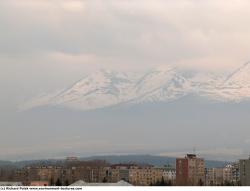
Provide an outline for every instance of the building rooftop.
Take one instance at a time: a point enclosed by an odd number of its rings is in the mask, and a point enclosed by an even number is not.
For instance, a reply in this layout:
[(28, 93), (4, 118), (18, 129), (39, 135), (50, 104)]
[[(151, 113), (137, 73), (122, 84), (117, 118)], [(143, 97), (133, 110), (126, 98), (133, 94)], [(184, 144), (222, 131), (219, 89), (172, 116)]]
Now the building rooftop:
[(21, 186), (24, 185), (20, 182), (0, 182), (0, 186)]
[(196, 154), (187, 154), (186, 157), (189, 158), (196, 158), (197, 157)]
[(133, 186), (127, 182), (122, 180), (116, 183), (88, 183), (81, 180), (78, 181), (70, 185), (71, 186)]

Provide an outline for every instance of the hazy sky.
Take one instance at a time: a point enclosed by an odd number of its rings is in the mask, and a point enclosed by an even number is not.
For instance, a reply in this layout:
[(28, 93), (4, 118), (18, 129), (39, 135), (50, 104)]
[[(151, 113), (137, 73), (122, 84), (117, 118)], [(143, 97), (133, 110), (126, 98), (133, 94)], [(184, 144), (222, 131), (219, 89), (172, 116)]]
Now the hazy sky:
[(13, 111), (20, 102), (41, 92), (52, 90), (72, 83), (87, 73), (100, 68), (109, 68), (119, 70), (142, 70), (159, 65), (166, 64), (179, 65), (201, 70), (232, 70), (240, 66), (250, 59), (250, 0), (244, 0), (107, 0), (0, 0), (0, 7), (0, 114), (4, 116)]
[(131, 1), (127, 0), (52, 0), (1, 0), (0, 5), (0, 19), (1, 25), (0, 42), (1, 63), (14, 65), (13, 69), (22, 66), (27, 71), (28, 66), (32, 69), (39, 67), (45, 70), (65, 70), (75, 71), (81, 69), (100, 67), (129, 68), (140, 68), (146, 66), (153, 66), (157, 64), (165, 64), (188, 63), (196, 67), (213, 69), (218, 68), (236, 67), (249, 59), (250, 41), (249, 33), (250, 29), (249, 23), (250, 13), (248, 9), (250, 2), (246, 0), (179, 0), (175, 1), (169, 0), (135, 0)]
[(151, 0), (69, 0), (0, 0), (0, 86), (12, 85), (15, 87), (20, 86), (20, 91), (25, 92), (29, 90), (35, 92), (35, 87), (41, 91), (60, 86), (78, 80), (87, 72), (101, 68), (107, 68), (123, 70), (139, 70), (164, 64), (176, 64), (191, 67), (196, 69), (227, 70), (236, 68), (249, 60), (250, 44), (250, 27), (249, 23), (250, 13), (248, 9), (250, 5), (248, 0)]

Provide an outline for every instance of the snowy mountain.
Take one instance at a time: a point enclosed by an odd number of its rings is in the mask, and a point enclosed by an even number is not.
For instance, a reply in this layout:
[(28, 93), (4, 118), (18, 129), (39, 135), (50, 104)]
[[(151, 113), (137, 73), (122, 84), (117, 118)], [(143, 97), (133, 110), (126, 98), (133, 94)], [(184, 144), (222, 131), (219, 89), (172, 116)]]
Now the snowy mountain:
[(151, 102), (168, 101), (172, 100), (177, 99), (180, 97), (184, 96), (190, 92), (191, 88), (191, 82), (183, 77), (179, 72), (177, 68), (173, 68), (168, 66), (166, 67), (159, 67), (150, 71), (145, 74), (138, 80), (134, 86), (135, 95), (137, 95), (133, 97), (135, 98), (128, 101), (132, 104), (147, 102)]
[(244, 65), (228, 76), (224, 82), (218, 87), (217, 92), (223, 99), (228, 100), (237, 101), (237, 102), (248, 99), (250, 98), (250, 62), (249, 62)]
[(64, 105), (68, 107), (72, 107), (78, 109), (84, 108), (89, 109), (99, 108), (120, 103), (126, 99), (127, 94), (129, 94), (131, 87), (133, 83), (126, 74), (110, 71), (102, 70), (90, 75), (76, 83), (70, 88), (62, 92), (58, 95), (51, 101), (56, 105)]
[(203, 97), (210, 100), (221, 101), (234, 101), (238, 102), (250, 98), (250, 64), (249, 62), (228, 76), (218, 75), (219, 74), (194, 72), (190, 74), (182, 70), (170, 66), (158, 67), (136, 77), (133, 77), (129, 74), (113, 71), (101, 70), (87, 76), (76, 83), (72, 86), (63, 90), (53, 94), (43, 95), (27, 103), (23, 108), (28, 109), (44, 105), (65, 107), (75, 109), (84, 110), (88, 110), (113, 106), (120, 105), (132, 105), (140, 103), (157, 102), (168, 102), (189, 95), (194, 95)]

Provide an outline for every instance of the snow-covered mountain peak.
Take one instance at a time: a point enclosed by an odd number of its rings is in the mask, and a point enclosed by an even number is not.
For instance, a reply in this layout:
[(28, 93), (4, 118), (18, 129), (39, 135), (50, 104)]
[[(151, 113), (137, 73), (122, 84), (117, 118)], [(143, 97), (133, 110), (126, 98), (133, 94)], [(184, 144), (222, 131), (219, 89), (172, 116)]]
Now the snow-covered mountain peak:
[(135, 86), (137, 94), (141, 94), (140, 95), (147, 93), (145, 92), (150, 92), (161, 87), (167, 83), (174, 78), (174, 77), (177, 73), (175, 69), (172, 67), (164, 67), (153, 69), (152, 69), (141, 77), (136, 83)]
[(45, 105), (57, 105), (76, 109), (85, 110), (114, 106), (114, 105), (133, 104), (148, 102), (166, 102), (177, 99), (190, 94), (205, 97), (205, 98), (220, 101), (238, 101), (250, 98), (250, 63), (247, 63), (228, 76), (218, 74), (193, 71), (192, 72), (178, 69), (178, 68), (166, 65), (163, 65), (150, 70), (146, 73), (138, 74), (136, 76), (126, 73), (109, 70), (99, 70), (85, 77), (70, 87), (63, 90), (58, 93), (52, 94), (47, 94), (50, 96), (43, 96), (31, 101), (28, 105), (29, 108)]

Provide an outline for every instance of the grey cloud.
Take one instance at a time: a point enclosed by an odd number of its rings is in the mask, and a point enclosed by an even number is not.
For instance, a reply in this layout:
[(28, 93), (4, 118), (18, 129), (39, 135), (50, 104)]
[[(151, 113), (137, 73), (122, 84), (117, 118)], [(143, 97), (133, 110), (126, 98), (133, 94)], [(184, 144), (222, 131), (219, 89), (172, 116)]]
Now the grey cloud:
[(1, 33), (0, 37), (1, 43), (0, 48), (0, 52), (12, 56), (16, 54), (23, 54), (27, 56), (41, 52), (47, 53), (60, 52), (67, 54), (94, 54), (98, 57), (110, 57), (116, 60), (126, 60), (132, 62), (131, 67), (136, 63), (142, 65), (145, 63), (153, 65), (152, 62), (163, 63), (173, 63), (189, 59), (193, 60), (198, 59), (208, 59), (220, 57), (221, 60), (226, 59), (229, 54), (231, 54), (231, 60), (241, 62), (248, 57), (247, 53), (250, 48), (248, 33), (250, 29), (247, 24), (249, 13), (245, 9), (249, 3), (246, 1), (242, 1), (233, 6), (231, 1), (202, 1), (182, 0), (177, 2), (169, 1), (138, 1), (114, 1), (110, 0), (105, 2), (96, 0), (92, 1), (74, 1), (83, 4), (84, 8), (76, 11), (73, 10), (69, 11), (62, 4), (70, 1), (36, 1), (36, 3), (27, 0), (17, 3), (17, 1), (12, 0), (10, 1), (1, 1), (0, 11)]

